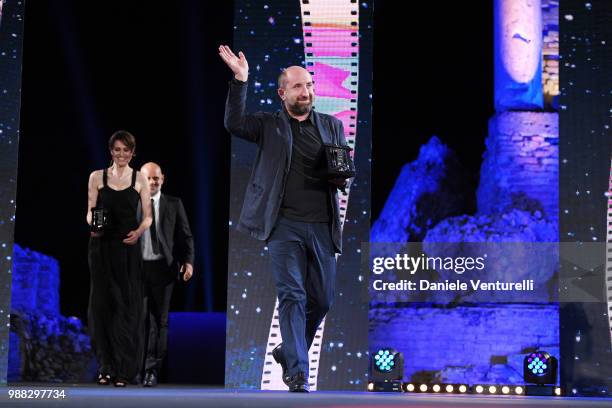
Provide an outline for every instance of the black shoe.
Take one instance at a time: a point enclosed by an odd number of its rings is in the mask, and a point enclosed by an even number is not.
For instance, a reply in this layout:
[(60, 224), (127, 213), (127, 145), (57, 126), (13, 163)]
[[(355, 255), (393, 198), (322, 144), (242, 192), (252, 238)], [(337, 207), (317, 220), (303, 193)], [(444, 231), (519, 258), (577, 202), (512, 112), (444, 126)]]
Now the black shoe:
[(304, 372), (298, 372), (297, 374), (289, 378), (289, 392), (293, 392), (308, 393), (309, 391), (309, 385), (308, 381)]
[(289, 386), (290, 375), (289, 377), (287, 374), (287, 365), (286, 361), (282, 352), (282, 343), (278, 345), (272, 350), (272, 355), (274, 359), (277, 363), (281, 365), (282, 371), (282, 379), (285, 384)]
[(120, 378), (116, 378), (113, 385), (116, 387), (120, 388), (124, 388), (127, 386), (128, 382), (127, 380)]
[(151, 371), (147, 371), (145, 374), (145, 377), (143, 382), (143, 386), (146, 387), (154, 387), (158, 385), (157, 377), (155, 373)]

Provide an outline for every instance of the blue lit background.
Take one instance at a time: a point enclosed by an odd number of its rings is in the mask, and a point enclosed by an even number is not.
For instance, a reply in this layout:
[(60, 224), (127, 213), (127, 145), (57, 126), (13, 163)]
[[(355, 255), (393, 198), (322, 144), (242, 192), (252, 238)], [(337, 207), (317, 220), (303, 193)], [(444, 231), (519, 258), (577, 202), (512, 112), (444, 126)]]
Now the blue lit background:
[[(464, 37), (490, 39), (498, 28), (493, 23), (493, 2), (479, 4), (481, 23), (471, 24), (449, 17), (441, 22), (445, 33), (459, 31), (465, 34), (456, 43), (462, 64), (444, 65), (445, 58), (432, 52), (432, 59), (453, 73), (447, 81), (437, 63), (418, 80), (428, 84), (434, 103), (419, 98), (428, 88), (414, 87), (418, 105), (405, 125), (414, 128), (413, 122), (421, 123), (420, 134), (405, 133), (413, 142), (411, 153), (405, 160), (372, 226), (371, 239), (373, 243), (413, 242), (436, 243), (471, 242), (558, 242), (558, 180), (559, 136), (555, 97), (543, 98), (540, 71), (532, 79), (536, 91), (517, 102), (515, 90), (501, 87), (494, 89), (494, 79), (508, 77), (500, 64), (494, 62), (500, 51), (491, 43), (463, 41)], [(536, 304), (521, 302), (520, 295), (506, 303), (463, 299), (443, 303), (425, 295), (420, 303), (406, 303), (399, 294), (382, 302), (372, 294), (370, 308), (369, 348), (371, 353), (382, 347), (393, 347), (405, 355), (404, 381), (416, 382), (523, 384), (522, 365), (526, 353), (542, 347), (559, 356), (559, 308), (556, 295), (556, 259), (547, 259), (549, 268), (539, 268), (535, 280), (543, 300)], [(542, 5), (543, 37), (558, 30), (556, 2), (543, 1)], [(401, 103), (393, 115), (384, 116), (391, 122), (402, 124)], [(389, 143), (385, 150), (372, 158), (375, 165), (386, 159), (386, 152), (394, 147)], [(432, 43), (446, 44), (444, 35), (432, 32)], [(456, 14), (466, 13), (468, 5), (456, 5)], [(494, 110), (494, 96), (497, 101), (504, 101)], [(537, 99), (546, 103), (537, 109)], [(375, 89), (375, 108), (379, 99)]]

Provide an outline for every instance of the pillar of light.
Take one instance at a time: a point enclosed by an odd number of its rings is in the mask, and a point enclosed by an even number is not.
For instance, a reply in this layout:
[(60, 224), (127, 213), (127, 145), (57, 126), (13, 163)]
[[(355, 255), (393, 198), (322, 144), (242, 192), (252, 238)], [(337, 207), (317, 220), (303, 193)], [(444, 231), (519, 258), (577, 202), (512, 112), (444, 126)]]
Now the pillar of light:
[(498, 0), (499, 24), (497, 28), (500, 32), (500, 53), (504, 68), (512, 79), (519, 83), (527, 83), (533, 78), (540, 66), (542, 42), (542, 25), (541, 4), (540, 0)]
[(503, 112), (509, 110), (526, 110), (543, 108), (542, 67), (542, 23), (541, 0), (495, 0), (494, 17), (494, 103), (496, 112)]

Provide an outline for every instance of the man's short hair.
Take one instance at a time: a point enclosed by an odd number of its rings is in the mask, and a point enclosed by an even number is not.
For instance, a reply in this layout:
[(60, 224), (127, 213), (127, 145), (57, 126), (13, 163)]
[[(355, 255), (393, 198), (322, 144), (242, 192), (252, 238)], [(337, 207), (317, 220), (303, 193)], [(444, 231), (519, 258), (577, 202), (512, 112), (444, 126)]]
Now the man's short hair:
[(279, 89), (285, 87), (287, 82), (287, 76), (286, 69), (283, 69), (279, 75), (277, 80), (278, 86)]
[(116, 131), (110, 138), (108, 145), (110, 150), (112, 150), (116, 141), (120, 141), (133, 152), (135, 151), (136, 143), (135, 138), (130, 132), (123, 130)]

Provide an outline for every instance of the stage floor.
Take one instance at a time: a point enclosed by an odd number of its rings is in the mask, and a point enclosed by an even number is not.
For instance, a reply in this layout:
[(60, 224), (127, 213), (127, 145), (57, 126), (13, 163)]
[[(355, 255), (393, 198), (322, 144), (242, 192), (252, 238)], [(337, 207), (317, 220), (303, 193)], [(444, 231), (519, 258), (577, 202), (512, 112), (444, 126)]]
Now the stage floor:
[[(344, 392), (319, 391), (308, 394), (293, 394), (277, 391), (238, 391), (198, 386), (164, 385), (149, 389), (136, 386), (130, 386), (124, 389), (118, 389), (111, 386), (79, 385), (71, 385), (65, 386), (37, 384), (17, 385), (13, 384), (3, 390), (0, 399), (0, 407), (58, 407), (91, 408), (106, 407), (115, 408), (132, 407), (161, 408), (171, 407), (226, 408), (233, 407), (258, 408), (327, 407), (331, 408), (348, 407), (374, 407), (379, 408), (402, 407), (424, 408), (451, 407), (468, 407), (487, 408), (513, 406), (551, 408), (565, 407), (569, 408), (584, 407), (612, 407), (612, 399), (520, 397), (502, 396), (442, 395), (393, 393)], [(9, 399), (8, 390), (37, 390), (65, 390), (65, 399)]]

